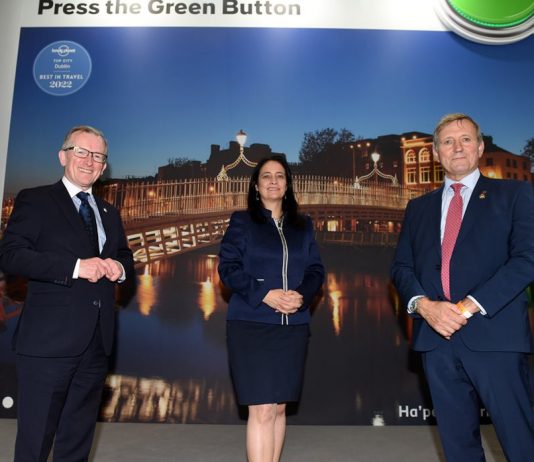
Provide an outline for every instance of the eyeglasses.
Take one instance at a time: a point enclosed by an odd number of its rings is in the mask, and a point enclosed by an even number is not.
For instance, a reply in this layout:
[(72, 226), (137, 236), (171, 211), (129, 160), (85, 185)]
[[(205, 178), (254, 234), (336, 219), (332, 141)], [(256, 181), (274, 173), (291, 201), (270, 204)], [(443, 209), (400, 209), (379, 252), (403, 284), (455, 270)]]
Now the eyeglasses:
[(86, 158), (90, 155), (95, 162), (100, 163), (105, 163), (108, 156), (105, 154), (97, 152), (93, 152), (81, 147), (75, 146), (71, 146), (62, 149), (66, 151), (72, 150), (75, 156), (79, 158)]

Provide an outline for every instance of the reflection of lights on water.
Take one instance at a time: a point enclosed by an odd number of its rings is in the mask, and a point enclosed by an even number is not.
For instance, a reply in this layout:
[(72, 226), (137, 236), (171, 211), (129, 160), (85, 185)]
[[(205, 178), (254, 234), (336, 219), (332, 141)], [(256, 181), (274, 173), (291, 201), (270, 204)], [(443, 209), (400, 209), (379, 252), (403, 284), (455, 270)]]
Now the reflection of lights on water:
[(141, 379), (139, 382), (139, 392), (143, 398), (138, 413), (138, 419), (141, 421), (165, 421), (167, 411), (169, 404), (170, 390), (163, 380)]
[(329, 274), (327, 282), (328, 294), (331, 300), (332, 304), (332, 319), (335, 335), (339, 336), (341, 331), (342, 317), (341, 307), (340, 304), (340, 300), (343, 294), (342, 293), (335, 277), (333, 274)]
[(217, 255), (216, 255), (208, 254), (210, 255), (206, 255), (206, 265), (208, 270), (213, 270), (217, 257)]
[(361, 411), (363, 403), (363, 400), (361, 395), (358, 391), (355, 398), (355, 407), (357, 411)]
[(216, 255), (207, 255), (195, 260), (190, 260), (187, 265), (187, 269), (186, 269), (189, 279), (196, 282), (205, 281), (209, 276), (216, 285), (219, 279), (218, 280), (217, 263), (218, 259)]
[(156, 303), (157, 297), (157, 293), (154, 282), (154, 278), (151, 274), (149, 265), (145, 265), (144, 274), (139, 277), (139, 284), (137, 290), (137, 299), (140, 313), (144, 316), (149, 316), (152, 310)]
[(336, 336), (338, 336), (341, 330), (340, 307), (339, 299), (340, 299), (342, 294), (340, 290), (335, 290), (335, 291), (328, 293), (332, 301), (332, 319)]
[[(203, 381), (186, 380), (185, 382), (169, 382), (162, 379), (143, 378), (113, 375), (107, 377), (106, 385), (111, 393), (111, 398), (106, 401), (102, 409), (101, 416), (105, 421), (180, 422), (195, 422), (198, 418), (198, 410), (200, 405), (205, 403), (205, 397), (206, 391), (202, 389), (204, 385)], [(233, 396), (231, 389), (221, 392)]]
[(210, 277), (208, 276), (207, 280), (200, 283), (200, 290), (198, 302), (201, 309), (204, 315), (204, 320), (208, 321), (211, 315), (215, 311), (216, 305), (215, 294), (215, 290), (214, 285)]
[[(207, 321), (216, 309), (216, 286), (218, 282), (217, 265), (217, 255), (210, 254), (196, 264), (191, 266), (188, 270), (194, 279), (204, 281), (200, 283), (200, 289), (197, 302), (203, 314), (205, 320)], [(139, 282), (136, 295), (140, 313), (144, 316), (149, 316), (156, 305), (158, 300), (158, 276), (171, 277), (174, 275), (174, 266), (165, 264), (169, 262), (163, 261), (163, 265), (158, 265), (159, 261), (149, 265), (145, 265), (143, 274), (138, 276)]]

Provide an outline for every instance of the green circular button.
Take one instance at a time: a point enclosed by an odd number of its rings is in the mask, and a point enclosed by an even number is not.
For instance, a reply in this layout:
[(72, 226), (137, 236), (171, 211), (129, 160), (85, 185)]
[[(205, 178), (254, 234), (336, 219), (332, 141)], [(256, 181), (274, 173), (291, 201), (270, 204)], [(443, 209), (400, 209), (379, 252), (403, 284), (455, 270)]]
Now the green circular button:
[(460, 15), (469, 21), (478, 25), (486, 27), (499, 29), (519, 25), (534, 16), (534, 0), (447, 0), (453, 9)]

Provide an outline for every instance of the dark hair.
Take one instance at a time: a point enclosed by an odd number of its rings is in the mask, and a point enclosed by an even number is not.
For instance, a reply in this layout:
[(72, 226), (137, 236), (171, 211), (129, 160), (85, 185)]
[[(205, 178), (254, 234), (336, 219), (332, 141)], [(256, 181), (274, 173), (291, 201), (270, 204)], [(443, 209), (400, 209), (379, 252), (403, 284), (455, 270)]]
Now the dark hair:
[(269, 161), (274, 161), (280, 164), (284, 168), (286, 177), (286, 183), (287, 189), (282, 201), (282, 209), (286, 223), (299, 229), (303, 229), (305, 225), (304, 217), (298, 213), (298, 204), (294, 195), (292, 174), (284, 155), (271, 155), (260, 160), (255, 167), (250, 179), (247, 201), (247, 209), (252, 218), (255, 222), (262, 223), (266, 221), (266, 217), (262, 212), (262, 203), (259, 199), (256, 187), (258, 183), (259, 174), (262, 167)]

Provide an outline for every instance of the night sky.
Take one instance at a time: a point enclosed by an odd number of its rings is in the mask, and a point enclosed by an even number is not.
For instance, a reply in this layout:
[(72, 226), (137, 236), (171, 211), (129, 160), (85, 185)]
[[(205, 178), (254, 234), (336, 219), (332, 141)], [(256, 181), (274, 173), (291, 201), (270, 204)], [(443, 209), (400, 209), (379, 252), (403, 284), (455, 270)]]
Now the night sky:
[[(371, 137), (414, 130), (431, 133), (438, 119), (447, 112), (467, 112), (479, 122), (484, 133), (493, 136), (496, 144), (514, 153), (520, 153), (527, 139), (534, 136), (534, 37), (506, 46), (489, 46), (472, 43), (447, 32), (430, 32), (363, 30), (212, 28), (23, 28), (21, 32), (6, 173), (6, 193), (15, 193), (22, 188), (57, 181), (62, 171), (56, 156), (64, 135), (72, 125), (90, 124), (104, 131), (110, 143), (109, 173), (114, 177), (153, 175), (169, 158), (184, 157), (206, 161), (213, 143), (225, 148), (241, 128), (248, 133), (247, 143), (268, 143), (274, 151), (285, 153), (290, 161), (296, 161), (305, 132), (329, 127), (350, 129), (356, 136)], [(42, 48), (57, 40), (69, 40), (79, 43), (88, 51), (92, 61), (92, 73), (85, 86), (70, 96), (53, 96), (42, 91), (34, 82), (32, 70), (35, 58)]]

